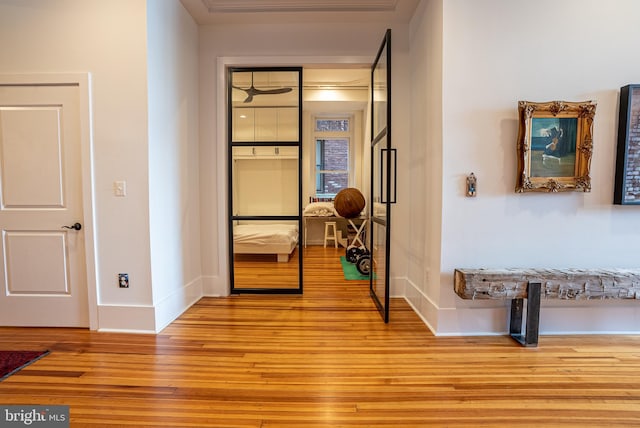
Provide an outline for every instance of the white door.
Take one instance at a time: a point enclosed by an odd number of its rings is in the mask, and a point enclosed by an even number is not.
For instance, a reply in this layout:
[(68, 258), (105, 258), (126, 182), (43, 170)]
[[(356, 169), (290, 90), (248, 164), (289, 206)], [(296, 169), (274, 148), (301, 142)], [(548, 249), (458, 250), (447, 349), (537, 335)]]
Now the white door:
[(0, 85), (0, 229), (0, 326), (48, 326), (89, 327), (89, 322), (84, 240), (84, 230), (64, 228), (82, 222), (83, 214), (81, 170), (79, 87), (72, 85)]

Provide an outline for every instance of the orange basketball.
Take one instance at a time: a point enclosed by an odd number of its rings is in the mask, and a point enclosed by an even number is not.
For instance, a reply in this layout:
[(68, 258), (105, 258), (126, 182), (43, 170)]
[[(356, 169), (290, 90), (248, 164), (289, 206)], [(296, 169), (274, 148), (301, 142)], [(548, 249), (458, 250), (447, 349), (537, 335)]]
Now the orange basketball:
[(353, 218), (358, 217), (365, 206), (365, 199), (362, 193), (357, 188), (344, 188), (334, 197), (334, 208), (339, 215), (346, 218)]

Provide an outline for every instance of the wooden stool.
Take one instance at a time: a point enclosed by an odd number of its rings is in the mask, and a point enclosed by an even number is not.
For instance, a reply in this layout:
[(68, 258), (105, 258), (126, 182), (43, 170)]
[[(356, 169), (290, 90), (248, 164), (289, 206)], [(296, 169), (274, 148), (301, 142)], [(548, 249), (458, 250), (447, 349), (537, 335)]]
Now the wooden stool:
[(328, 221), (326, 222), (325, 223), (324, 242), (324, 246), (326, 249), (327, 241), (329, 240), (333, 240), (334, 242), (335, 248), (338, 248), (338, 242), (336, 232), (336, 222), (334, 221)]

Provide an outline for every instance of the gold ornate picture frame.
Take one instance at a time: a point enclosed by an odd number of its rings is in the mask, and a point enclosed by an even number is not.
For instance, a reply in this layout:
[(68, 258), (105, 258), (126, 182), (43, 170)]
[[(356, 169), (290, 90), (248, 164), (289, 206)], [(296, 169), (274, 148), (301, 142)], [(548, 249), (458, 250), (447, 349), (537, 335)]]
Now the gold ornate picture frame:
[(590, 168), (593, 146), (593, 124), (597, 102), (592, 101), (576, 102), (557, 101), (547, 102), (538, 102), (518, 101), (519, 127), (517, 144), (518, 172), (515, 191), (519, 193), (526, 192), (558, 192), (573, 191), (590, 192), (591, 188)]

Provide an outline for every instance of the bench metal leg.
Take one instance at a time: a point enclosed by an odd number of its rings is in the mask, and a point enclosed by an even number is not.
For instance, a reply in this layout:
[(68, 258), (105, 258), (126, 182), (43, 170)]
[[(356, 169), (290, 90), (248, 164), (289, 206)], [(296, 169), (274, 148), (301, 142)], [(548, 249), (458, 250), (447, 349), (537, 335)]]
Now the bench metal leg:
[(510, 332), (511, 337), (524, 346), (530, 346), (534, 347), (538, 344), (541, 283), (539, 282), (529, 282), (527, 285), (527, 310), (524, 328), (526, 332), (522, 333), (523, 325), (522, 321), (523, 319), (524, 299), (513, 299), (511, 307)]

